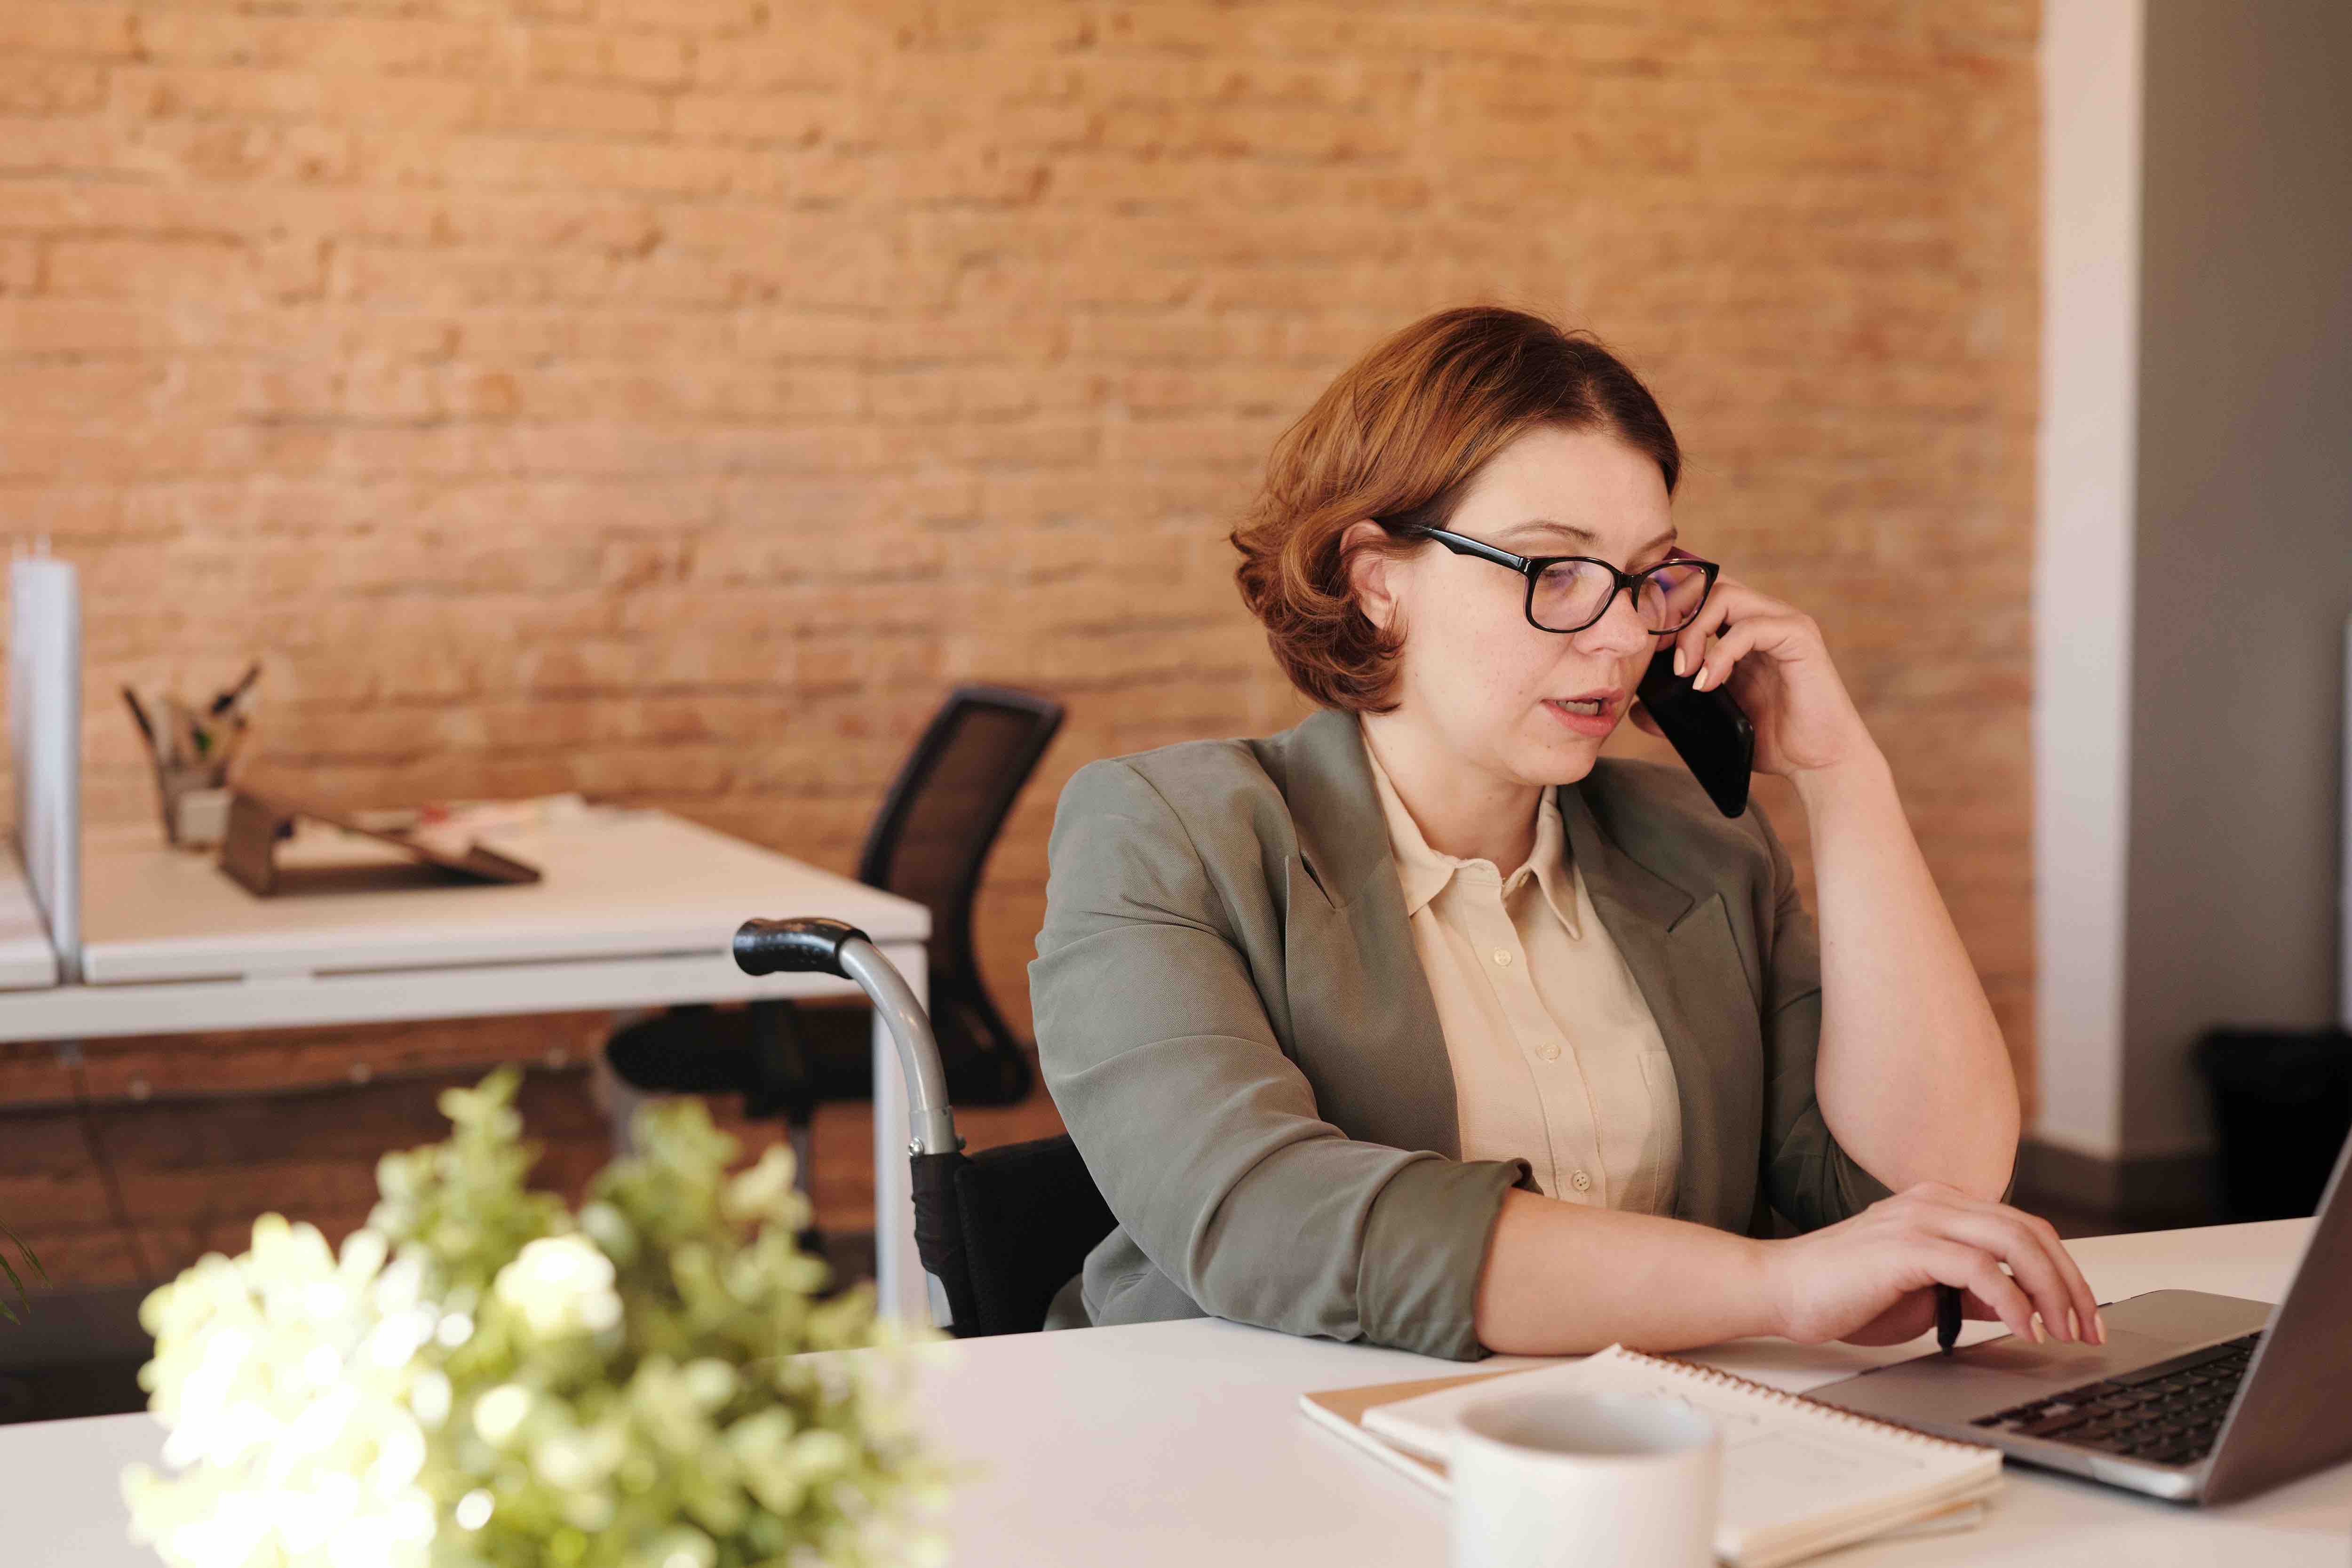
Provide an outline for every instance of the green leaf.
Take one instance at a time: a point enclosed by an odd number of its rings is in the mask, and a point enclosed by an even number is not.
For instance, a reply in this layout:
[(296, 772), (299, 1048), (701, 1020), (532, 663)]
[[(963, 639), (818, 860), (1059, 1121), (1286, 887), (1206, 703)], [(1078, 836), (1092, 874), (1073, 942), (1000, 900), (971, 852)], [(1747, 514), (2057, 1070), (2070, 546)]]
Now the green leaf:
[[(0, 1238), (14, 1245), (43, 1283), (48, 1282), (46, 1271), (30, 1247), (5, 1225), (0, 1225)], [(5, 1247), (0, 1246), (0, 1273), (5, 1275), (19, 1303), (29, 1311), (29, 1299), (23, 1280), (7, 1258)], [(0, 1314), (11, 1322), (22, 1322), (16, 1311), (7, 1306), (5, 1298), (0, 1298)]]
[(44, 1268), (28, 1245), (4, 1225), (0, 1225), (0, 1236), (14, 1243), (23, 1254), (26, 1259), (44, 1283), (49, 1282)]

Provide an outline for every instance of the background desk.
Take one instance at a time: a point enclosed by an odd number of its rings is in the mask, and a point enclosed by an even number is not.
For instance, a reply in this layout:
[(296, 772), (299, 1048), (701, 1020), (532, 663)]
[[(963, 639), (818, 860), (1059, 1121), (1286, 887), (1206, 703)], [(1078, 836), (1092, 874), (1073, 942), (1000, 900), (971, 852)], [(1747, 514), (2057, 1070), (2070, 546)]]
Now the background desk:
[[(219, 871), (211, 858), (165, 847), (152, 827), (88, 836), (83, 857), (83, 984), (0, 992), (0, 1040), (53, 1040), (664, 1005), (774, 996), (856, 994), (850, 983), (817, 975), (744, 976), (729, 955), (731, 934), (746, 917), (825, 914), (862, 926), (922, 994), (929, 912), (922, 906), (659, 812), (595, 808), (524, 826), (482, 833), (483, 841), (541, 869), (543, 880), (522, 886), (440, 886), (256, 898)], [(883, 1302), (904, 1314), (927, 1310), (926, 1285), (913, 1249), (903, 1082), (886, 1031), (875, 1037), (877, 1274)], [(393, 858), (366, 840), (338, 837), (335, 858)], [(7, 905), (0, 900), (0, 986), (7, 983)]]
[[(947, 1525), (957, 1568), (1114, 1563), (1124, 1568), (1441, 1568), (1447, 1559), (1445, 1503), (1303, 1419), (1294, 1404), (1302, 1390), (1443, 1374), (1455, 1364), (1204, 1321), (992, 1339), (947, 1346), (944, 1368), (925, 1373), (919, 1399), (942, 1452), (986, 1463), (986, 1477), (955, 1490)], [(2342, 1568), (2352, 1550), (2352, 1466), (2340, 1467), (2226, 1510), (2192, 1510), (2013, 1465), (1989, 1521), (1969, 1532), (1859, 1546), (1822, 1561), (1838, 1568), (2120, 1563), (2144, 1568), (2230, 1563), (2243, 1568)], [(117, 1477), (122, 1465), (160, 1452), (161, 1427), (137, 1415), (0, 1428), (0, 1511), (12, 1560), (88, 1568), (152, 1568), (153, 1557), (127, 1544)], [(2160, 1288), (2189, 1288), (2276, 1300), (2299, 1253), (2308, 1220), (2088, 1240), (2069, 1244), (2103, 1301)], [(1748, 1340), (1693, 1358), (1786, 1384), (1821, 1382), (1824, 1373), (1910, 1354), (1927, 1343), (1880, 1352)], [(2000, 1332), (1998, 1325), (1971, 1325), (1971, 1339)]]

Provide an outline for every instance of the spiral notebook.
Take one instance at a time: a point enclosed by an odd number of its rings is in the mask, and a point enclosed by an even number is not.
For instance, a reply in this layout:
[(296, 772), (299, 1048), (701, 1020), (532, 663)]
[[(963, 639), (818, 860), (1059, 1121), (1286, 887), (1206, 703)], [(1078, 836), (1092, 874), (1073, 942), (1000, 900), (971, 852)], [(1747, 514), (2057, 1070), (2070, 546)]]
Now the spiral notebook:
[(1723, 1435), (1722, 1488), (1715, 1547), (1717, 1556), (1741, 1568), (1774, 1568), (1854, 1542), (1917, 1530), (1964, 1528), (1982, 1517), (1982, 1502), (2000, 1486), (2001, 1454), (1994, 1449), (1948, 1441), (1831, 1408), (1722, 1372), (1614, 1346), (1578, 1362), (1538, 1369), (1301, 1394), (1301, 1407), (1309, 1417), (1443, 1492), (1445, 1459), (1454, 1417), (1465, 1405), (1502, 1391), (1631, 1394), (1679, 1398), (1710, 1416)]

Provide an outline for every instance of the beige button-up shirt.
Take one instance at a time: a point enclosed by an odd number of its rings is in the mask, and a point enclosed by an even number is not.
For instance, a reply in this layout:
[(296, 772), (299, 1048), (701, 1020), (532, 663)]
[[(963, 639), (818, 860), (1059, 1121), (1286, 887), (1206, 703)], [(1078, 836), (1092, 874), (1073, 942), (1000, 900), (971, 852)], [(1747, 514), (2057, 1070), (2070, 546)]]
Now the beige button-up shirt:
[(1487, 859), (1462, 860), (1430, 848), (1369, 743), (1366, 748), (1382, 806), (1412, 935), (1436, 1007), (1455, 1084), (1462, 1159), (1528, 1159), (1543, 1194), (1563, 1200), (1654, 1215), (1673, 1211), (1680, 1158), (1680, 1110), (1675, 1073), (1653, 1014), (1594, 909), (1581, 875), (1570, 859), (1558, 805), (1549, 789), (1540, 796), (1535, 847), (1527, 862), (1506, 877)]

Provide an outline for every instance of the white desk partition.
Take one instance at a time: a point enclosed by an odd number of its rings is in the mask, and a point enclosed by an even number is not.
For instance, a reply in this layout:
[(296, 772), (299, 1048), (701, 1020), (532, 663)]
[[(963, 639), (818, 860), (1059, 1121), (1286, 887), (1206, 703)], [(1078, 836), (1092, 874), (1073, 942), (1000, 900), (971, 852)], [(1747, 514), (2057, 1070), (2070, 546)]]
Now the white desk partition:
[(9, 723), (16, 798), (16, 837), (33, 900), (45, 919), (55, 951), (55, 976), (69, 983), (79, 978), (80, 884), (79, 841), (81, 692), (80, 621), (78, 578), (73, 565), (41, 555), (18, 557), (10, 563)]

